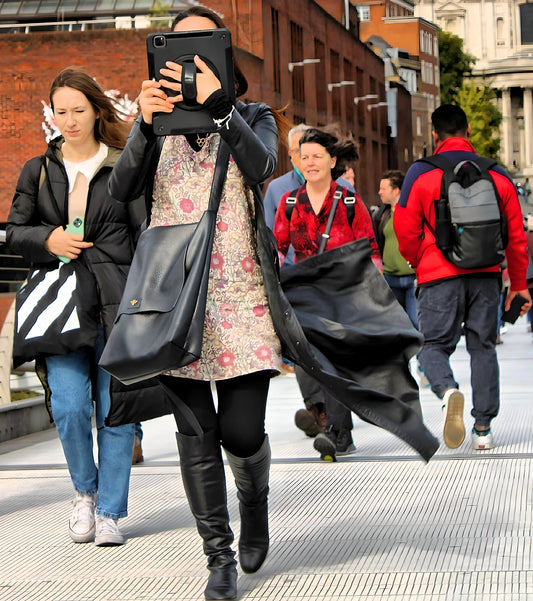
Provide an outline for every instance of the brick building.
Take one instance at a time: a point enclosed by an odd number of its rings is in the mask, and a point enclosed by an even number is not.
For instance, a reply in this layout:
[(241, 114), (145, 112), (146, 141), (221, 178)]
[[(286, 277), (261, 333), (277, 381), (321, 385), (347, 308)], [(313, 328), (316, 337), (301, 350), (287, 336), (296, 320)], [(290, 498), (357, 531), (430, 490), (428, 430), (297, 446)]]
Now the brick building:
[[(411, 0), (385, 0), (378, 2), (363, 0), (351, 0), (352, 4), (357, 6), (360, 17), (360, 39), (365, 42), (380, 39), (386, 42), (386, 46), (373, 47), (385, 61), (389, 60), (394, 66), (395, 72), (399, 74), (412, 99), (411, 113), (412, 131), (412, 158), (417, 159), (432, 152), (431, 121), (431, 113), (440, 103), (439, 56), (438, 47), (438, 26), (415, 15), (415, 3)], [(398, 113), (398, 123), (402, 120), (405, 114)]]
[[(203, 3), (222, 13), (232, 33), (238, 60), (250, 83), (246, 101), (262, 100), (277, 108), (286, 107), (286, 115), (296, 123), (302, 121), (315, 125), (339, 123), (344, 132), (352, 134), (359, 144), (360, 158), (356, 167), (356, 186), (369, 204), (374, 204), (381, 172), (388, 167), (390, 152), (387, 136), (387, 123), (382, 111), (367, 112), (364, 101), (354, 105), (353, 98), (371, 94), (377, 97), (376, 102), (385, 102), (385, 81), (383, 61), (356, 38), (357, 20), (355, 11), (343, 12), (343, 0), (321, 0), (320, 4), (309, 0), (266, 0), (255, 2), (212, 0)], [(85, 69), (106, 89), (116, 89), (132, 98), (136, 98), (142, 79), (147, 77), (145, 39), (149, 29), (104, 29), (68, 32), (62, 31), (35, 32), (0, 35), (0, 54), (9, 58), (0, 64), (0, 154), (2, 161), (2, 177), (0, 181), (0, 223), (6, 219), (20, 169), (27, 159), (44, 152), (42, 101), (47, 99), (50, 84), (57, 73), (68, 65)], [(278, 174), (290, 167), (282, 147)], [(318, 63), (304, 62), (308, 58), (319, 59)], [(343, 86), (327, 86), (342, 82)]]

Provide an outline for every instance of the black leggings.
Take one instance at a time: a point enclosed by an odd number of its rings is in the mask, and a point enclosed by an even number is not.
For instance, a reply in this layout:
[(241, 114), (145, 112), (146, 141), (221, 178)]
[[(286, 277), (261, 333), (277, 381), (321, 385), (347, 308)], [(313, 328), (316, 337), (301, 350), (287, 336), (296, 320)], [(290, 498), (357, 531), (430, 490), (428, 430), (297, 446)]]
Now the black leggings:
[[(205, 381), (165, 376), (161, 376), (161, 380), (191, 409), (198, 420), (204, 432), (219, 430), (222, 445), (231, 453), (239, 457), (249, 457), (256, 453), (263, 443), (265, 435), (265, 418), (266, 404), (271, 374), (270, 371), (261, 371), (229, 379), (215, 382), (218, 401), (218, 412), (215, 406), (210, 382)], [(179, 432), (192, 437), (196, 433), (179, 407), (173, 403), (173, 412)]]

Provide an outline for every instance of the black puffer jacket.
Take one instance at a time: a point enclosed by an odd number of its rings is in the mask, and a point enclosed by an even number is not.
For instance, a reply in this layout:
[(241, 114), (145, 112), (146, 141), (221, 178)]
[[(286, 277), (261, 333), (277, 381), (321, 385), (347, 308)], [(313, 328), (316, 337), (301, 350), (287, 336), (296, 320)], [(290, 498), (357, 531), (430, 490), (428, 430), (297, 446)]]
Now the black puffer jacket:
[[(278, 135), (276, 125), (270, 109), (264, 104), (245, 104), (238, 102), (228, 128), (224, 127), (220, 130), (221, 137), (228, 143), (232, 156), (238, 165), (246, 182), (254, 191), (257, 249), (274, 326), (282, 344), (284, 356), (296, 362), (323, 385), (341, 402), (363, 419), (390, 431), (408, 443), (427, 461), (438, 449), (438, 442), (423, 424), (416, 383), (409, 374), (404, 374), (406, 367), (402, 361), (395, 381), (408, 381), (397, 390), (391, 391), (387, 370), (382, 370), (377, 378), (384, 378), (386, 382), (376, 382), (376, 390), (367, 384), (371, 378), (359, 378), (364, 370), (368, 371), (364, 347), (353, 349), (353, 371), (345, 367), (337, 368), (342, 358), (316, 338), (310, 343), (306, 335), (314, 330), (301, 325), (294, 310), (281, 287), (276, 245), (271, 231), (265, 224), (260, 186), (272, 173), (276, 163)], [(151, 203), (153, 180), (163, 140), (158, 141), (147, 124), (138, 121), (134, 127), (127, 145), (110, 179), (110, 190), (113, 197), (124, 202), (145, 190), (147, 201)], [(143, 414), (145, 407), (121, 406), (115, 404), (111, 409), (109, 421), (113, 426), (125, 422)], [(416, 342), (411, 337), (401, 346), (417, 349)], [(391, 334), (401, 338), (403, 333), (398, 329)], [(316, 315), (316, 321), (321, 322), (321, 315)], [(396, 372), (395, 364), (389, 368)]]
[[(68, 180), (61, 153), (62, 139), (51, 142), (45, 155), (33, 158), (25, 164), (20, 174), (6, 229), (7, 242), (10, 248), (34, 266), (58, 264), (58, 260), (46, 250), (45, 241), (53, 230), (68, 223)], [(92, 247), (84, 250), (78, 259), (86, 265), (94, 275), (97, 283), (102, 322), (107, 336), (111, 329), (133, 254), (132, 230), (127, 206), (112, 199), (108, 192), (108, 180), (113, 167), (120, 154), (119, 150), (110, 147), (107, 158), (90, 182), (84, 228), (84, 240), (93, 243)]]
[[(77, 260), (83, 262), (95, 276), (99, 302), (100, 316), (106, 338), (111, 330), (121, 297), (134, 250), (135, 225), (132, 218), (133, 212), (132, 208), (111, 198), (108, 191), (109, 177), (121, 151), (114, 148), (109, 148), (107, 157), (90, 182), (85, 216), (84, 240), (92, 242), (93, 246), (84, 250)], [(53, 230), (68, 223), (68, 181), (61, 150), (64, 139), (60, 138), (50, 143), (45, 155), (33, 158), (25, 164), (20, 174), (6, 228), (7, 242), (11, 250), (21, 255), (32, 266), (53, 266), (58, 264), (58, 259), (46, 250), (45, 241)], [(44, 360), (37, 360), (37, 371), (43, 382), (49, 402), (49, 393)], [(112, 390), (136, 394), (134, 388), (126, 389), (115, 380), (112, 384)], [(137, 210), (139, 202), (135, 201), (132, 207)]]

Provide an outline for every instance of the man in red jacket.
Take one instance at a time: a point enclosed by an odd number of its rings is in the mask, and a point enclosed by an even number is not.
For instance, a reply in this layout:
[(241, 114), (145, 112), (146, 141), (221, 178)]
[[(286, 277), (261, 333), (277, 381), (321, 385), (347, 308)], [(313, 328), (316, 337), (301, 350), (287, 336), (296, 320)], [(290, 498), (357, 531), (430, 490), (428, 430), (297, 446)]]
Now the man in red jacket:
[[(474, 426), (472, 432), (472, 447), (479, 450), (493, 448), (493, 439), (490, 426), (499, 409), (499, 369), (495, 347), (497, 332), (498, 306), (500, 295), (500, 265), (481, 269), (463, 269), (448, 261), (436, 244), (434, 235), (435, 221), (434, 201), (440, 197), (442, 171), (427, 163), (417, 162), (407, 172), (394, 215), (394, 226), (401, 254), (417, 270), (419, 327), (425, 338), (419, 361), (431, 385), (433, 392), (443, 400), (444, 419), (443, 436), (447, 447), (458, 448), (466, 436), (463, 420), (464, 395), (460, 392), (450, 365), (450, 357), (464, 331), (471, 360), (471, 376)], [(529, 300), (522, 305), (521, 316), (531, 307), (531, 298), (526, 285), (527, 256), (522, 214), (514, 185), (506, 171), (496, 165), (490, 172), (501, 198), (500, 209), (508, 221), (509, 239), (505, 252), (511, 284), (504, 308), (508, 309), (514, 297), (519, 294)], [(442, 105), (432, 113), (433, 135), (437, 154), (441, 153), (454, 162), (475, 158), (475, 150), (468, 140), (470, 129), (464, 110), (454, 105)]]

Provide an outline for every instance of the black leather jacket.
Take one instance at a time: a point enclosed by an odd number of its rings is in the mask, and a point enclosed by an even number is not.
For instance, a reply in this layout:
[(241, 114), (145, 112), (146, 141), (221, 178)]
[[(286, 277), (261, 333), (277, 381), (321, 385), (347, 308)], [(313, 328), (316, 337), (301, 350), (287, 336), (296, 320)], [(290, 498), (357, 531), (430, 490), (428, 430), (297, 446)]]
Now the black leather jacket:
[[(331, 353), (324, 362), (319, 360), (323, 355), (318, 342), (309, 343), (292, 307), (281, 288), (276, 244), (271, 231), (265, 224), (260, 184), (273, 174), (276, 163), (278, 135), (276, 125), (270, 109), (264, 104), (244, 104), (238, 101), (236, 110), (228, 128), (222, 128), (219, 133), (229, 146), (233, 157), (254, 193), (257, 249), (263, 275), (263, 280), (275, 329), (281, 342), (284, 356), (296, 362), (328, 389), (337, 399), (365, 420), (388, 430), (404, 440), (428, 460), (438, 448), (438, 442), (423, 424), (418, 396), (410, 391), (410, 397), (404, 401), (395, 396), (375, 392), (359, 385), (355, 379), (350, 380), (344, 367), (341, 373), (335, 369), (336, 357)], [(128, 143), (110, 179), (110, 194), (118, 200), (126, 201), (138, 194), (145, 186), (150, 205), (154, 175), (162, 144), (152, 134), (148, 125), (137, 121)], [(124, 423), (125, 415), (135, 420), (143, 414), (143, 408), (122, 407), (113, 405), (108, 422), (112, 425)]]
[[(130, 222), (130, 212), (127, 206), (116, 202), (109, 196), (108, 183), (113, 166), (120, 155), (120, 150), (109, 147), (108, 156), (90, 182), (86, 212), (84, 218), (84, 240), (92, 242), (93, 246), (83, 251), (77, 260), (82, 261), (94, 275), (96, 280), (102, 321), (107, 335), (112, 326), (134, 251), (133, 228)], [(63, 162), (61, 147), (63, 142), (62, 138), (50, 143), (45, 155), (33, 158), (25, 164), (20, 174), (6, 227), (7, 242), (12, 251), (21, 255), (33, 266), (58, 264), (58, 259), (47, 251), (45, 241), (53, 230), (68, 223), (68, 178)]]

